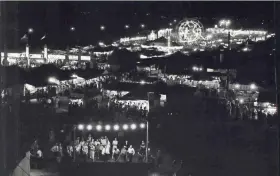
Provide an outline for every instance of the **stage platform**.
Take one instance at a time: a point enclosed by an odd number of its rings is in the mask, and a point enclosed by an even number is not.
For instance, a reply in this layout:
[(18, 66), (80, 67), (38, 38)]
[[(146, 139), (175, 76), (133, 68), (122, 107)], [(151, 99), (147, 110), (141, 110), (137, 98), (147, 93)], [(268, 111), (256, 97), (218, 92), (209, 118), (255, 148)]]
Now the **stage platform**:
[(148, 176), (148, 173), (151, 168), (152, 170), (152, 164), (142, 163), (119, 163), (101, 162), (97, 162), (89, 163), (85, 162), (81, 163), (68, 162), (66, 163), (61, 164), (60, 171), (60, 176)]

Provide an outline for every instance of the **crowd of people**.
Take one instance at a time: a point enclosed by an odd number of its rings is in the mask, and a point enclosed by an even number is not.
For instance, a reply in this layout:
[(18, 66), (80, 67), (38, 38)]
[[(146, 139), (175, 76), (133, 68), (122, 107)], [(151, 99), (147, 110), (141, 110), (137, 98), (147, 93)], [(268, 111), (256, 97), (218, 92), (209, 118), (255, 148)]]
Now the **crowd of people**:
[(186, 85), (192, 87), (203, 86), (209, 88), (214, 88), (216, 89), (220, 87), (220, 81), (218, 79), (214, 79), (210, 81), (211, 80), (207, 81), (197, 80), (192, 80), (191, 76), (185, 75), (162, 75), (161, 79), (168, 84), (177, 84)]
[[(56, 143), (51, 149), (51, 150), (59, 163), (62, 157), (70, 157), (76, 161), (93, 162), (99, 161), (108, 162), (145, 162), (146, 156), (146, 145), (144, 141), (141, 142), (139, 148), (135, 149), (127, 140), (121, 143), (116, 138), (110, 142), (110, 140), (105, 136), (94, 140), (90, 133), (86, 139), (77, 137), (75, 141), (71, 142), (64, 148), (61, 143)], [(148, 147), (148, 151), (149, 158), (150, 156), (150, 150)]]
[[(143, 140), (140, 144), (139, 151), (137, 148), (137, 152), (136, 154), (136, 149), (134, 149), (132, 145), (127, 141), (125, 141), (121, 144), (116, 138), (110, 142), (110, 141), (106, 136), (98, 139), (94, 139), (90, 134), (86, 140), (82, 139), (79, 137), (75, 140), (73, 144), (71, 142), (67, 147), (67, 154), (71, 157), (73, 157), (75, 151), (75, 157), (81, 159), (85, 161), (103, 161), (108, 162), (106, 161), (123, 162), (144, 162), (145, 160), (146, 146), (144, 141)], [(137, 155), (137, 161), (134, 160), (134, 159)], [(56, 149), (57, 147), (59, 145), (56, 145)]]

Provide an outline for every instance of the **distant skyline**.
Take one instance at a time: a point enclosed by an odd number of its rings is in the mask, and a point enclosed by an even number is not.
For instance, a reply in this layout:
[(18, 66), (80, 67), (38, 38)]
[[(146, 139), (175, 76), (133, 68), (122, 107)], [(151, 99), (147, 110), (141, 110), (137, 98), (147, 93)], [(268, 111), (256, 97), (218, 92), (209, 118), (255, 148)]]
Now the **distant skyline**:
[[(162, 27), (168, 27), (168, 24), (175, 19), (179, 20), (186, 17), (203, 17), (202, 22), (205, 26), (212, 25), (219, 19), (224, 17), (233, 18), (248, 18), (248, 20), (242, 23), (251, 27), (251, 26), (267, 28), (271, 28), (271, 24), (268, 24), (269, 20), (273, 20), (273, 2), (243, 2), (239, 1), (223, 2), (216, 1), (214, 2), (204, 2), (200, 1), (194, 2), (180, 1), (172, 2), (147, 2), (149, 1), (137, 2), (132, 1), (126, 2), (98, 2), (94, 1), (90, 2), (48, 2), (19, 2), (18, 25), (20, 36), (24, 34), (29, 27), (35, 28), (32, 37), (34, 44), (39, 44), (38, 39), (44, 35), (44, 33), (48, 33), (48, 38), (56, 45), (63, 45), (70, 41), (75, 41), (79, 39), (81, 44), (95, 44), (101, 40), (108, 40), (115, 39), (121, 36), (136, 34), (141, 30), (140, 24), (145, 24), (145, 30), (158, 29)], [(70, 26), (75, 26), (76, 30), (75, 35), (69, 32)], [(106, 27), (104, 31), (99, 30), (102, 24)], [(266, 21), (264, 25), (260, 25), (262, 19)], [(124, 29), (126, 24), (130, 25), (129, 29)], [(217, 18), (216, 20), (212, 18)]]

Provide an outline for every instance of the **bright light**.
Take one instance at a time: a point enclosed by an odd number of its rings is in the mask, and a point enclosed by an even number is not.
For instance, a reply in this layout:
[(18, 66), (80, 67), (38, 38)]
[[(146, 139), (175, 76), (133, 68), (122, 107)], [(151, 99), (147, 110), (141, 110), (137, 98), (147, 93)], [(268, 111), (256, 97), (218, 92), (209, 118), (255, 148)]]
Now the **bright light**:
[(75, 74), (74, 74), (70, 77), (75, 78), (79, 77)]
[(96, 128), (97, 131), (101, 131), (102, 130), (102, 126), (101, 125), (97, 125)]
[(220, 20), (219, 23), (220, 27), (221, 26), (227, 27), (230, 26), (231, 22), (230, 20)]
[(83, 130), (84, 129), (84, 125), (83, 124), (79, 124), (78, 126), (78, 130)]
[(105, 26), (103, 25), (101, 25), (100, 27), (100, 31), (101, 29), (102, 31), (105, 30)]
[(136, 129), (136, 124), (131, 124), (131, 129), (134, 130)]
[(172, 21), (175, 23), (178, 21), (175, 19)]
[(105, 44), (103, 42), (99, 42), (99, 46), (104, 46)]
[(169, 26), (172, 26), (172, 23), (169, 23)]
[(231, 23), (230, 19), (229, 21), (228, 19), (225, 24), (227, 26), (229, 26)]
[(213, 26), (216, 28), (218, 28), (218, 25)]
[(92, 128), (92, 125), (87, 125), (87, 127), (86, 127), (88, 131), (92, 130), (93, 126)]
[(250, 87), (251, 90), (254, 90), (258, 87), (254, 84), (251, 84)]
[(250, 50), (246, 47), (242, 49), (242, 50), (246, 52), (246, 51)]
[(198, 71), (198, 68), (195, 66), (193, 66), (192, 69), (194, 71)]
[(49, 77), (48, 81), (49, 83), (53, 83), (57, 84), (58, 82), (58, 80), (54, 77)]
[(128, 129), (128, 125), (126, 124), (124, 124), (123, 127), (124, 130), (127, 130)]
[(201, 67), (197, 69), (200, 71), (202, 71), (204, 69)]
[(239, 103), (242, 104), (244, 103), (244, 99), (239, 99)]
[(144, 85), (146, 82), (143, 80), (141, 80), (140, 83), (142, 85)]
[(141, 123), (140, 125), (140, 129), (141, 127), (142, 129), (145, 128), (145, 124), (143, 123)]
[(113, 127), (115, 131), (119, 130), (119, 125), (114, 125), (114, 127)]
[(70, 31), (75, 31), (75, 27), (70, 27)]
[(29, 35), (30, 34), (34, 32), (33, 28), (29, 28), (28, 31)]
[(240, 87), (240, 84), (236, 84), (233, 86), (237, 89), (241, 88)]
[(111, 127), (110, 125), (106, 125), (105, 128), (106, 131), (108, 131), (112, 128)]
[(131, 27), (129, 25), (125, 25), (125, 29), (129, 29)]
[(140, 26), (141, 28), (145, 28), (145, 24), (141, 24)]

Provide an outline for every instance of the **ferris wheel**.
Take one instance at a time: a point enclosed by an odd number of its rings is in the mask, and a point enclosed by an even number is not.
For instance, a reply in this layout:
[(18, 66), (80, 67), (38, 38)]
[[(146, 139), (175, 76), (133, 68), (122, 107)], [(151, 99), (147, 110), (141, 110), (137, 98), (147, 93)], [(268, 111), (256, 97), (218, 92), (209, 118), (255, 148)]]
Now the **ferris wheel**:
[(203, 26), (198, 20), (194, 19), (185, 19), (180, 22), (179, 23), (176, 28), (177, 34), (177, 38), (179, 42), (186, 43), (191, 43), (195, 42), (200, 39), (202, 38), (203, 28)]

